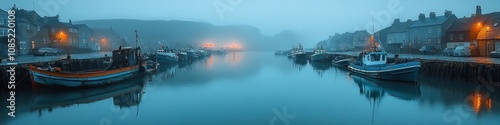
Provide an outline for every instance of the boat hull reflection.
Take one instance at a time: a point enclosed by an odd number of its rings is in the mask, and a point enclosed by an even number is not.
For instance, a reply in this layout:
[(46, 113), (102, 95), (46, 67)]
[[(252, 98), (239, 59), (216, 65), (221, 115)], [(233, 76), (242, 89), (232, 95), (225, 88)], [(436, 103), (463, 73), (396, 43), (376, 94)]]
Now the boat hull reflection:
[(358, 84), (361, 90), (359, 91), (365, 91), (362, 89), (368, 89), (372, 90), (383, 91), (396, 98), (404, 100), (415, 100), (420, 98), (421, 94), (420, 87), (416, 84), (401, 84), (400, 82), (381, 80), (371, 78), (362, 76), (355, 73), (351, 73), (349, 76)]
[[(128, 106), (137, 105), (141, 102), (142, 92), (144, 85), (144, 77), (138, 76), (130, 80), (121, 83), (89, 89), (77, 90), (42, 90), (35, 92), (32, 98), (31, 103), (30, 111), (45, 109), (51, 110), (57, 107), (65, 107), (76, 104), (83, 104), (90, 103), (102, 100), (113, 97), (114, 99), (114, 104), (120, 106)], [(121, 100), (128, 98), (129, 102)], [(118, 99), (114, 98), (118, 97)]]

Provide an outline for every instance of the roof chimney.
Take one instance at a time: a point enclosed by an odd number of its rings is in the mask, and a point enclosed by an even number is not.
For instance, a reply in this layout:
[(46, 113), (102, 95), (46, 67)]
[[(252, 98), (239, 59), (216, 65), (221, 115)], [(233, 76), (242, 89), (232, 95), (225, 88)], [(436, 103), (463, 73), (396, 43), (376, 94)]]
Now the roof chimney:
[(476, 6), (476, 16), (478, 16), (482, 15), (482, 11), (481, 6), (477, 5), (479, 6)]
[(430, 12), (429, 16), (431, 17), (429, 18), (435, 18), (436, 16), (435, 12)]
[(72, 24), (72, 20), (70, 18), (69, 20), (69, 24)]
[(451, 17), (453, 15), (452, 11), (445, 10), (445, 17)]
[(425, 14), (421, 13), (419, 15), (419, 20), (424, 20), (425, 18)]

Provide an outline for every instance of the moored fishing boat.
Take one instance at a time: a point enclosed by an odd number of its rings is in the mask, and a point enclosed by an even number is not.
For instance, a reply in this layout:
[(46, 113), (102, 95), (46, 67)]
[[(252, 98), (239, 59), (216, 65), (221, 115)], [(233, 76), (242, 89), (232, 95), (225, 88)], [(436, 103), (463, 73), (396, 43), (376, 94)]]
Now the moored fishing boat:
[(131, 49), (131, 48), (122, 49), (113, 51), (112, 64), (108, 68), (100, 70), (88, 71), (62, 71), (60, 67), (53, 67), (43, 68), (30, 65), (30, 71), (32, 82), (35, 84), (56, 86), (73, 87), (98, 86), (107, 84), (123, 80), (132, 77), (136, 73), (138, 73), (141, 66), (138, 55), (140, 48)]
[(420, 68), (420, 62), (416, 61), (415, 62), (399, 63), (398, 64), (394, 63), (387, 63), (387, 53), (382, 51), (378, 51), (376, 47), (372, 51), (365, 53), (361, 53), (357, 61), (349, 65), (348, 68), (351, 72), (356, 73), (361, 75), (378, 79), (395, 81), (399, 81), (416, 82), (417, 78)]
[(294, 52), (293, 50), (292, 57), (295, 61), (302, 60), (307, 60), (307, 55), (303, 48), (301, 44), (299, 44), (299, 48), (297, 48)]
[(349, 64), (355, 61), (353, 58), (346, 58), (343, 56), (337, 56), (332, 60), (332, 64), (336, 65), (337, 66), (347, 67)]
[(320, 49), (317, 50), (316, 51), (315, 49), (314, 54), (311, 55), (311, 61), (316, 62), (326, 62), (331, 61), (331, 56), (328, 54), (327, 54), (326, 50)]
[[(66, 71), (59, 67), (54, 67), (48, 66), (48, 68), (43, 68), (36, 66), (31, 65), (29, 66), (32, 83), (36, 86), (37, 85), (59, 86), (68, 87), (78, 87), (95, 86), (99, 86), (108, 84), (124, 80), (129, 78), (133, 76), (141, 70), (145, 70), (142, 64), (142, 59), (140, 55), (140, 47), (130, 48), (132, 47), (120, 47), (120, 49), (112, 51), (112, 58), (111, 65), (106, 68), (102, 69), (98, 69), (81, 71)], [(66, 63), (71, 63), (71, 59), (66, 60), (62, 60)], [(137, 38), (138, 43), (138, 37), (136, 34)]]
[(156, 58), (158, 62), (178, 62), (179, 60), (179, 58), (176, 53), (169, 51), (171, 52), (166, 51), (162, 49), (158, 50), (157, 50), (156, 54)]
[(189, 47), (186, 51), (188, 58), (189, 59), (194, 59), (198, 58), (197, 52), (194, 50), (190, 48)]

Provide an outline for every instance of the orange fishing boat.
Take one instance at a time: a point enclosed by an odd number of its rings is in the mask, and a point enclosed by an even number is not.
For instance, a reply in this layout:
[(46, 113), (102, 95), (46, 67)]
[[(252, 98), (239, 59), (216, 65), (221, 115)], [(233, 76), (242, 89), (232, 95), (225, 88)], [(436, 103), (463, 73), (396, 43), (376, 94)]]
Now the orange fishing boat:
[(139, 58), (140, 48), (123, 48), (125, 49), (114, 50), (113, 53), (112, 62), (110, 66), (106, 68), (101, 70), (89, 71), (62, 71), (61, 68), (57, 67), (42, 68), (30, 65), (30, 73), (33, 84), (49, 85), (71, 87), (96, 86), (103, 85), (123, 80), (131, 77), (138, 72), (142, 65)]

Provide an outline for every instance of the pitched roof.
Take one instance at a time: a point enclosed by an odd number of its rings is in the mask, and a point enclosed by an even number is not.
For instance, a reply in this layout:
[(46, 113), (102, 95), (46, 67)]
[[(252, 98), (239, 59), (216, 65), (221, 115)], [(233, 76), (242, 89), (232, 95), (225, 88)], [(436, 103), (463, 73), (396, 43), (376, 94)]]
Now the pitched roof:
[(7, 14), (7, 11), (6, 11), (2, 9), (0, 9), (0, 14)]
[(43, 19), (43, 18), (39, 16), (39, 14), (34, 11), (30, 10), (30, 11), (22, 9), (18, 10), (16, 10), (16, 21), (21, 22), (29, 23), (34, 24), (43, 24), (47, 21)]
[(478, 23), (483, 23), (488, 19), (489, 15), (483, 15), (479, 16), (466, 18), (460, 18), (455, 21), (449, 28), (447, 31), (447, 32), (464, 31), (471, 31), (474, 26)]
[(438, 25), (442, 24), (450, 18), (456, 16), (454, 15), (452, 16), (447, 17), (445, 16), (437, 16), (433, 18), (429, 17), (424, 18), (426, 19), (418, 20), (409, 27), (416, 27), (427, 26)]
[(94, 31), (89, 27), (87, 26), (89, 25), (83, 24), (74, 24), (74, 26), (81, 30), (82, 29), (86, 29), (92, 31)]
[(408, 31), (408, 29), (411, 25), (415, 23), (417, 21), (413, 21), (409, 20), (410, 21), (402, 22), (395, 22), (390, 26), (386, 28), (388, 29), (383, 29), (388, 33), (395, 33), (404, 32)]
[(489, 16), (489, 18), (485, 21), (484, 25), (480, 31), (478, 35), (478, 39), (500, 39), (500, 12), (492, 12), (494, 13), (485, 14)]
[(117, 40), (120, 36), (115, 33), (112, 29), (108, 29), (106, 28), (104, 29), (91, 29), (93, 30), (96, 37), (104, 36), (111, 37), (116, 37)]
[(72, 24), (70, 23), (60, 22), (67, 27), (70, 27), (74, 28), (76, 27)]

